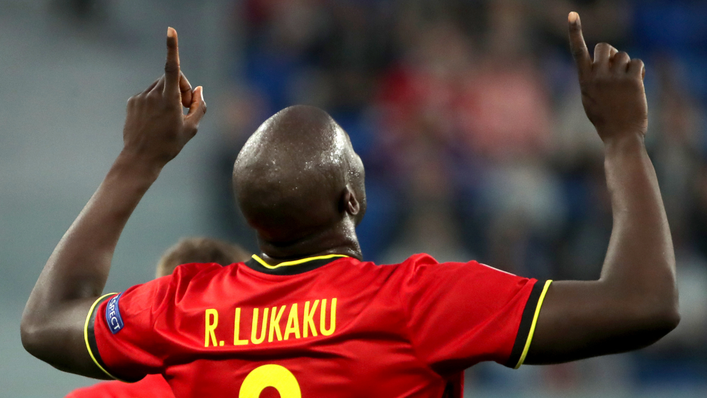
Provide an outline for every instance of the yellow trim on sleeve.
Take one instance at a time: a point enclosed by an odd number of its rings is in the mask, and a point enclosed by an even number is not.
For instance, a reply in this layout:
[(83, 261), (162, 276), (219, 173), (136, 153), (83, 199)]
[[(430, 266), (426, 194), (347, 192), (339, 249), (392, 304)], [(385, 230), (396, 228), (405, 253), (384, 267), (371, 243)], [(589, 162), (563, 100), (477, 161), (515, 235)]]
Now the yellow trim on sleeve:
[(274, 269), (285, 266), (291, 266), (301, 264), (309, 261), (327, 259), (339, 257), (349, 257), (349, 256), (338, 254), (325, 255), (305, 258), (297, 260), (282, 262), (275, 265), (271, 265), (267, 263), (261, 258), (257, 255), (253, 253), (252, 258), (265, 267), (269, 269)]
[(115, 380), (124, 381), (124, 380), (118, 378), (110, 373), (98, 362), (91, 349), (88, 336), (88, 328), (90, 320), (95, 308), (101, 300), (109, 296), (119, 294), (117, 293), (109, 293), (100, 297), (94, 302), (90, 308), (85, 322), (84, 329), (84, 339), (88, 353), (96, 365), (107, 375)]
[(541, 294), (538, 300), (528, 336), (523, 350), (518, 362), (514, 368), (514, 369), (518, 369), (523, 363), (525, 359), (532, 341), (538, 317), (546, 294), (549, 287), (553, 280), (547, 280), (544, 286)]

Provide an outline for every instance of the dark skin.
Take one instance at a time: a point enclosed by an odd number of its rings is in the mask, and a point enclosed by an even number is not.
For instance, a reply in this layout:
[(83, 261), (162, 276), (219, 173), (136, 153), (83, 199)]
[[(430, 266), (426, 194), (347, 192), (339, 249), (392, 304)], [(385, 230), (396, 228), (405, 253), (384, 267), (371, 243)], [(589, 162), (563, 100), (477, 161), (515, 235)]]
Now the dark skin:
[[(577, 64), (584, 108), (604, 143), (606, 176), (613, 210), (613, 229), (601, 276), (597, 281), (556, 281), (548, 290), (525, 363), (538, 364), (556, 363), (636, 349), (654, 343), (679, 323), (675, 277), (675, 261), (669, 229), (653, 167), (645, 149), (644, 136), (647, 130), (647, 109), (643, 83), (644, 64), (604, 43), (597, 45), (593, 59), (585, 46), (578, 17), (574, 12), (569, 17), (570, 46)], [(94, 366), (83, 344), (83, 323), (90, 306), (103, 290), (115, 245), (132, 211), (167, 162), (174, 157), (194, 134), (205, 108), (199, 87), (194, 92), (187, 117), (180, 112), (179, 73), (175, 33), (173, 46), (169, 45), (168, 61), (163, 85), (154, 96), (153, 90), (129, 104), (125, 128), (125, 147), (101, 186), (55, 249), (30, 296), (22, 321), (22, 342), (30, 353), (60, 369), (99, 378), (106, 376)], [(265, 122), (245, 145), (234, 166), (234, 188), (245, 217), (258, 232), (263, 258), (273, 264), (286, 260), (325, 254), (343, 254), (362, 259), (362, 254), (354, 231), (366, 208), (362, 166), (346, 135), (326, 113), (315, 108), (299, 106), (286, 109)]]
[(360, 259), (362, 255), (354, 230), (366, 211), (363, 164), (353, 150), (348, 136), (327, 113), (315, 107), (298, 105), (284, 109), (266, 121), (248, 140), (235, 162), (233, 177), (234, 188), (241, 210), (251, 226), (258, 231), (259, 244), (265, 258), (275, 263), (314, 255), (343, 254)]
[(548, 291), (526, 361), (530, 364), (556, 363), (637, 349), (653, 343), (677, 326), (679, 319), (674, 253), (671, 236), (654, 169), (646, 151), (644, 140), (647, 129), (647, 106), (643, 82), (645, 71), (642, 60), (634, 59), (605, 43), (597, 44), (592, 60), (582, 36), (580, 19), (576, 12), (569, 15), (570, 47), (577, 66), (584, 108), (604, 144), (606, 178), (611, 198), (613, 221), (612, 232), (600, 279), (596, 281), (558, 281), (553, 283)]
[[(101, 295), (109, 273), (112, 257), (119, 237), (129, 217), (144, 194), (156, 179), (167, 162), (176, 156), (197, 131), (199, 123), (206, 111), (202, 87), (197, 87), (193, 92), (183, 89), (189, 83), (181, 79), (176, 30), (169, 28), (167, 42), (167, 58), (164, 75), (142, 92), (130, 98), (123, 132), (124, 146), (101, 185), (59, 243), (44, 268), (31, 294), (22, 317), (21, 331), (23, 344), (30, 353), (61, 370), (101, 379), (108, 378), (91, 360), (82, 337), (85, 318), (93, 301)], [(184, 116), (183, 106), (188, 98), (189, 112)], [(190, 92), (188, 96), (181, 95), (185, 90)]]

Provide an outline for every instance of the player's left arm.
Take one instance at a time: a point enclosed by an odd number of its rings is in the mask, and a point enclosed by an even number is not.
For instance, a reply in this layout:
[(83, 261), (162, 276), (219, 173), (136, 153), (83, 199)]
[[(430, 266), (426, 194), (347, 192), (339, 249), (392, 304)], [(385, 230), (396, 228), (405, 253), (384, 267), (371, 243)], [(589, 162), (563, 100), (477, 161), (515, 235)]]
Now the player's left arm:
[[(165, 166), (197, 132), (198, 125), (206, 110), (201, 86), (193, 92), (180, 71), (176, 30), (169, 28), (167, 39), (167, 59), (164, 75), (143, 92), (130, 98), (127, 107), (127, 114), (123, 133), (124, 147), (102, 183), (56, 247), (46, 264), (28, 300), (22, 317), (21, 334), (23, 345), (31, 354), (59, 369), (96, 378), (107, 377), (94, 363), (84, 342), (84, 325), (90, 308), (102, 292), (108, 276), (115, 247), (126, 222), (141, 199)], [(184, 115), (182, 105), (189, 108), (188, 114)]]
[(552, 283), (547, 291), (525, 362), (537, 364), (564, 362), (600, 355), (617, 353), (641, 348), (654, 343), (676, 327), (680, 319), (674, 254), (670, 231), (654, 168), (645, 148), (644, 137), (647, 131), (647, 105), (643, 81), (643, 63), (605, 43), (597, 44), (593, 60), (585, 45), (578, 14), (572, 13), (569, 17), (570, 45), (577, 65), (584, 108), (604, 143), (605, 173), (612, 204), (613, 224), (609, 245), (599, 281), (562, 281)]

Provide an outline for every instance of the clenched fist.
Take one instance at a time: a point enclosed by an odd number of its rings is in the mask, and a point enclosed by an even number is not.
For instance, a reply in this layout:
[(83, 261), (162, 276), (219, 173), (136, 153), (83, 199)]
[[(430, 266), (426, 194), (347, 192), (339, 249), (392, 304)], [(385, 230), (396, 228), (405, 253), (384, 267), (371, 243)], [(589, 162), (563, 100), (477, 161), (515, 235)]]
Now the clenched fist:
[(569, 38), (571, 50), (577, 66), (584, 109), (589, 119), (594, 125), (604, 143), (628, 135), (637, 134), (644, 135), (647, 130), (647, 105), (643, 81), (645, 71), (643, 62), (639, 59), (631, 59), (626, 52), (619, 52), (607, 43), (596, 44), (593, 59), (591, 58), (582, 34), (581, 24), (578, 13), (572, 12), (569, 16)]
[[(206, 112), (206, 106), (203, 96), (203, 89), (200, 85), (192, 93), (190, 84), (180, 71), (177, 36), (177, 31), (169, 27), (167, 35), (167, 57), (164, 74), (144, 91), (128, 99), (126, 119), (123, 132), (124, 144), (124, 151), (147, 161), (161, 166), (173, 159), (196, 133), (200, 121)], [(184, 115), (183, 106), (189, 108), (188, 114)]]

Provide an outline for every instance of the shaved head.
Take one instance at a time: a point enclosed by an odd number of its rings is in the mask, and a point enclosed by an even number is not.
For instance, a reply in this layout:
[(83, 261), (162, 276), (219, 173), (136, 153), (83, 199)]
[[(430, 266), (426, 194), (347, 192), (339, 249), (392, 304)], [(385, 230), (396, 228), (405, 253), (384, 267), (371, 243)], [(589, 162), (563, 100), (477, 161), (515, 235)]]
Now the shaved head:
[(239, 154), (234, 165), (233, 181), (237, 200), (249, 224), (257, 230), (261, 246), (280, 247), (295, 245), (301, 241), (327, 246), (322, 240), (324, 235), (333, 240), (334, 231), (341, 228), (343, 223), (353, 223), (353, 227), (362, 219), (365, 209), (364, 169), (361, 161), (354, 151), (347, 133), (324, 111), (315, 107), (298, 105), (284, 109), (265, 121), (248, 140)]

